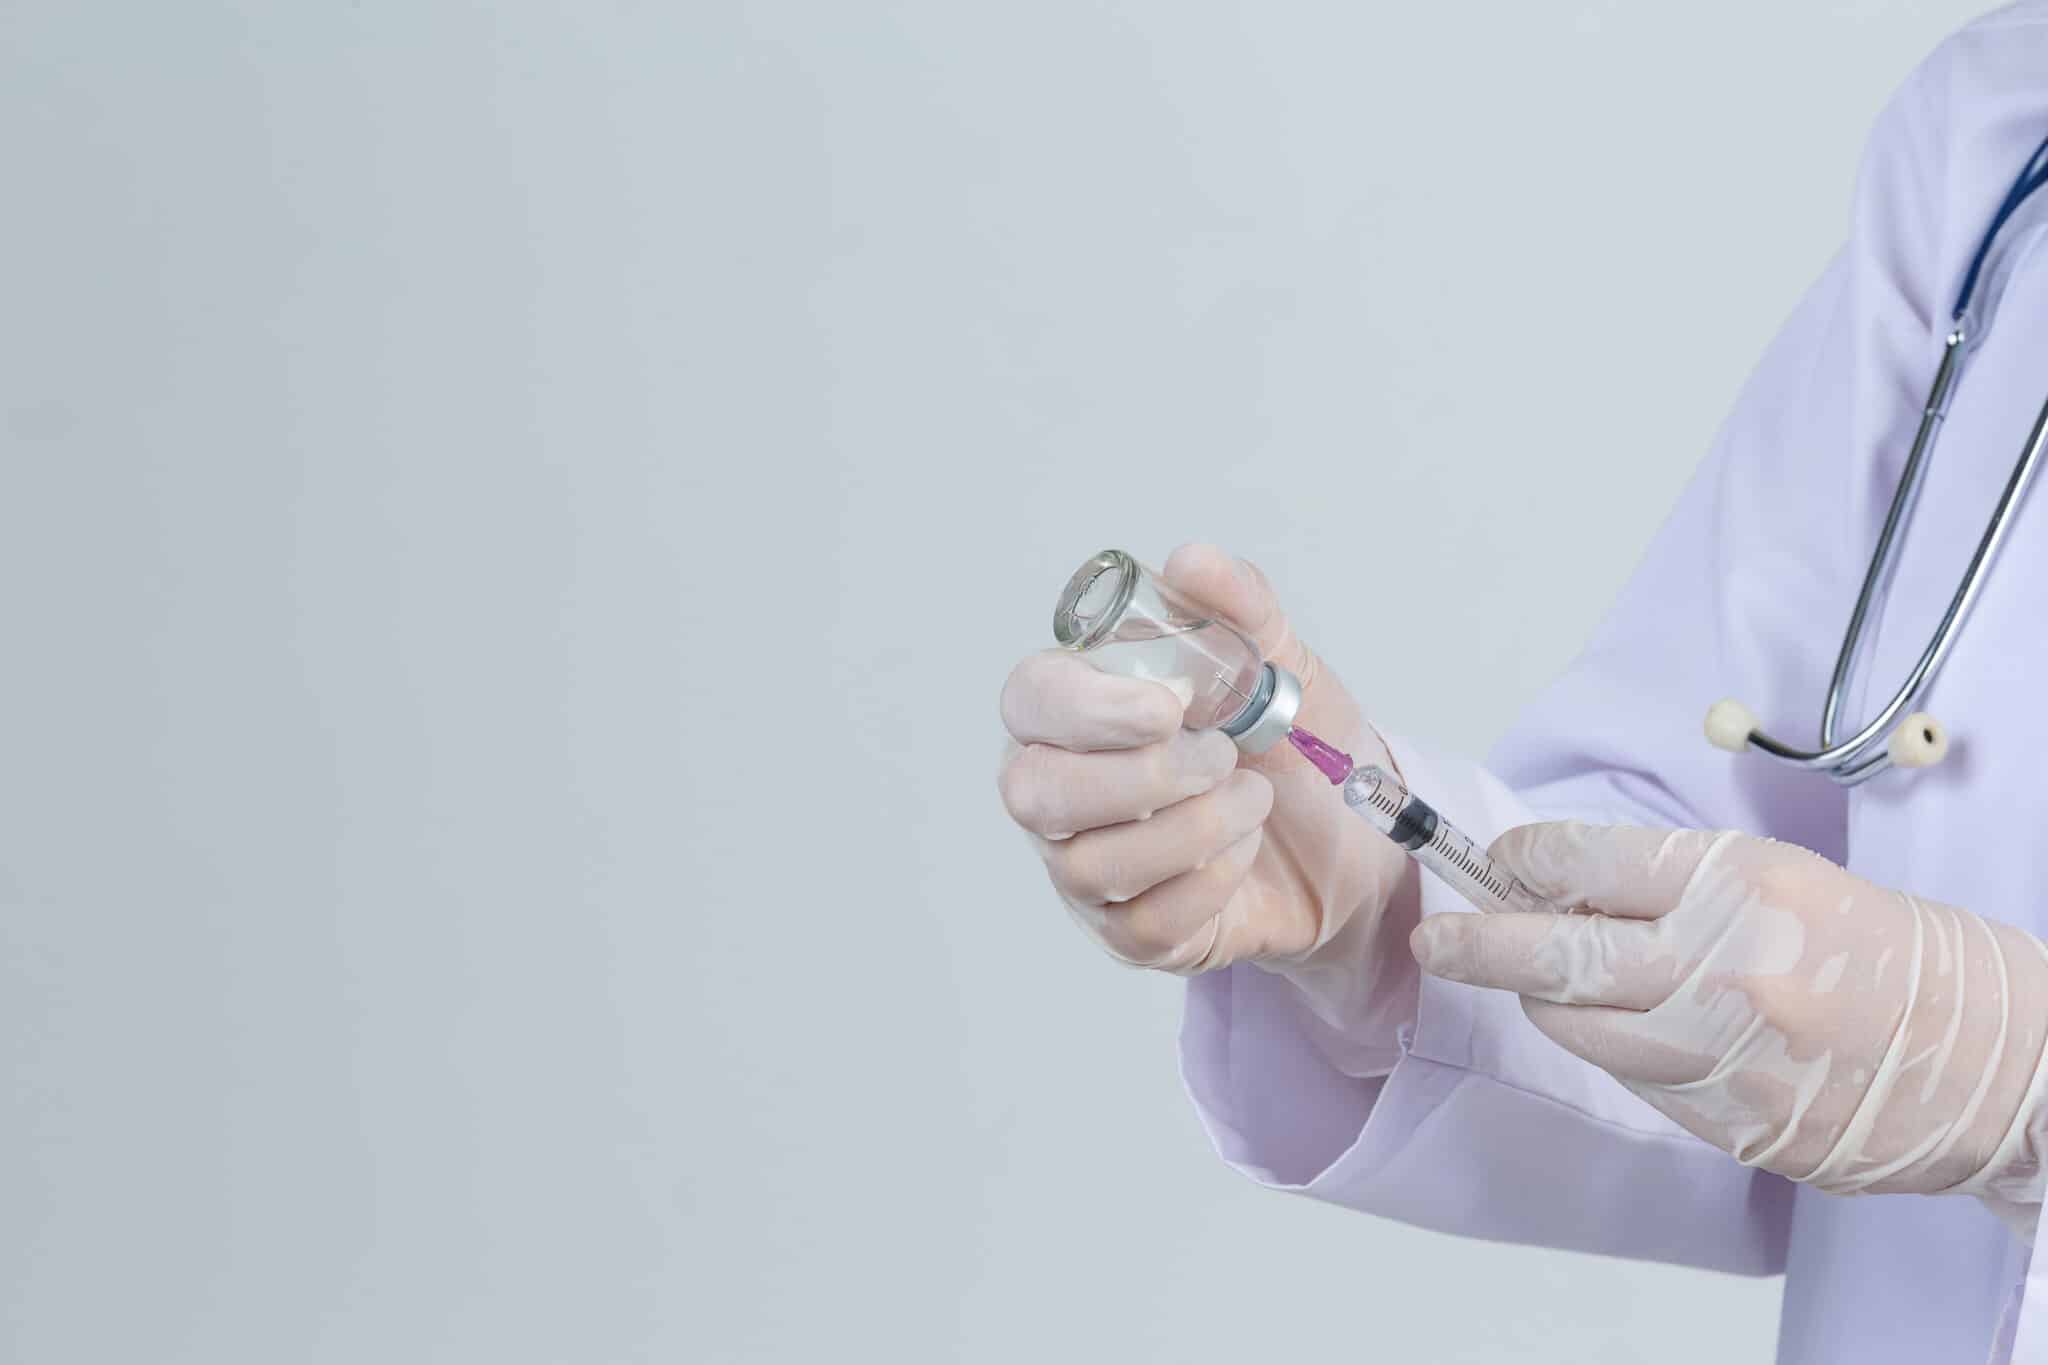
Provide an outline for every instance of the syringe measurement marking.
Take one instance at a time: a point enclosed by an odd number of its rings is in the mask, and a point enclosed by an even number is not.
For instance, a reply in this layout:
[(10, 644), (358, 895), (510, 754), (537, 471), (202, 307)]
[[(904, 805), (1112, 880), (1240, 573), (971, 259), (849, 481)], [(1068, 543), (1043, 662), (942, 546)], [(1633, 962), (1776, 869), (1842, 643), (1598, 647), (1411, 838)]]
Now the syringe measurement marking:
[(1437, 838), (1431, 841), (1438, 851), (1476, 881), (1500, 898), (1506, 899), (1507, 891), (1497, 874), (1484, 864), (1479, 862), (1461, 846), (1454, 845), (1440, 832)]
[(1350, 757), (1298, 726), (1289, 732), (1289, 740), (1329, 782), (1343, 788), (1343, 801), (1355, 810), (1372, 809), (1366, 817), (1373, 826), (1478, 905), (1467, 884), (1477, 884), (1502, 907), (1520, 909), (1541, 903), (1513, 875), (1499, 871), (1488, 856), (1429, 805), (1413, 797), (1396, 778), (1376, 766), (1356, 767)]
[[(1462, 840), (1454, 844), (1451, 835), (1441, 827), (1430, 842), (1438, 853), (1498, 898), (1506, 900), (1509, 889), (1498, 873), (1487, 864), (1468, 852)], [(1400, 802), (1383, 786), (1375, 788), (1367, 797), (1370, 803), (1390, 818), (1397, 818), (1400, 813)]]

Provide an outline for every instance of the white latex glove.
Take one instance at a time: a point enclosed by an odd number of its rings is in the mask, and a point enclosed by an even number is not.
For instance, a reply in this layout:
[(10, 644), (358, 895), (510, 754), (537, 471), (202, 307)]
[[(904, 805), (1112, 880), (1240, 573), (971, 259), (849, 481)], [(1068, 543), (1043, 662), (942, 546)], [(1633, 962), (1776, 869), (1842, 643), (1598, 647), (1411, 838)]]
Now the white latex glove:
[(1737, 834), (1562, 824), (1530, 825), (1501, 836), (1491, 852), (1541, 896), (1600, 913), (1441, 914), (1421, 923), (1410, 941), (1424, 969), (1451, 980), (1519, 992), (1531, 1022), (1566, 1049), (1601, 1067), (1682, 1126), (1742, 1161), (1833, 1192), (1972, 1193), (2029, 1236), (2042, 1197), (2043, 1042), (2048, 1033), (2048, 950), (2027, 932), (1873, 885), (1803, 849)]
[[(1011, 672), (1000, 707), (1011, 741), (1000, 775), (999, 788), (1010, 815), (1033, 835), (1056, 890), (1083, 928), (1115, 957), (1135, 965), (1189, 974), (1248, 960), (1284, 970), (1331, 1032), (1320, 1041), (1333, 1062), (1359, 1075), (1391, 1065), (1393, 1029), (1413, 1014), (1420, 981), (1403, 941), (1419, 914), (1416, 882), (1408, 859), (1330, 796), (1327, 781), (1284, 744), (1262, 757), (1244, 758), (1222, 733), (1181, 731), (1182, 700), (1161, 684), (1103, 674), (1069, 653), (1053, 651), (1027, 657)], [(1191, 545), (1168, 558), (1162, 575), (1174, 588), (1233, 622), (1304, 685), (1299, 722), (1366, 761), (1391, 765), (1391, 758), (1342, 685), (1295, 636), (1262, 573), (1210, 546)], [(1368, 1039), (1372, 1059), (1345, 1058), (1346, 1042)]]

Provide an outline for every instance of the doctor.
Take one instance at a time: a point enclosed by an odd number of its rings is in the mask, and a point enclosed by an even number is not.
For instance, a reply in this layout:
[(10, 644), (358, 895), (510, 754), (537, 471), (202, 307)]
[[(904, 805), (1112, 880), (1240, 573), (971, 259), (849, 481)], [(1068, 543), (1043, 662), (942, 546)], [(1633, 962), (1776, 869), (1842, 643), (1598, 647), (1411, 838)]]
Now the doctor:
[[(1269, 1186), (1446, 1231), (1787, 1278), (1779, 1358), (1786, 1362), (2048, 1361), (2048, 1258), (2029, 1284), (2048, 1114), (2048, 505), (2023, 499), (1967, 623), (1925, 701), (1955, 732), (1946, 761), (1852, 786), (1701, 742), (1698, 715), (1715, 695), (1741, 696), (1773, 733), (1803, 734), (1821, 707), (1840, 637), (1912, 442), (1960, 283), (2015, 176), (2048, 131), (2048, 3), (2034, 0), (1986, 16), (1942, 44), (1882, 114), (1864, 156), (1846, 245), (1790, 317), (1638, 572), (1580, 659), (1528, 712), (1484, 767), (1425, 752), (1371, 725), (1340, 680), (1316, 661), (1259, 571), (1206, 546), (1183, 547), (1164, 566), (1176, 586), (1236, 621), (1306, 684), (1301, 723), (1361, 758), (1389, 764), (1540, 893), (1600, 915), (1475, 915), (1334, 800), (1323, 779), (1286, 749), (1243, 762), (1221, 734), (1183, 732), (1172, 692), (1049, 654), (1020, 662), (1001, 695), (1013, 747), (999, 782), (1009, 812), (1036, 837), (1059, 897), (1099, 944), (1124, 961), (1189, 975), (1182, 1065), (1201, 1117), (1226, 1161)], [(2048, 190), (2001, 230), (1995, 321), (1968, 360), (1844, 711), (1853, 730), (1910, 674), (1962, 576), (2048, 392)]]

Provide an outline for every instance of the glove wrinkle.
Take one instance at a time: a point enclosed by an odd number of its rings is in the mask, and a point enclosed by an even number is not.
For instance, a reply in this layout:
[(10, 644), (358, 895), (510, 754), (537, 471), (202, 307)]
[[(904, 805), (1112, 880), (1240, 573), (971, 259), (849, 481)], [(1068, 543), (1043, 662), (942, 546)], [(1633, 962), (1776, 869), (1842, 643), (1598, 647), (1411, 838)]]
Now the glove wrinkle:
[(1832, 1193), (1972, 1194), (2013, 1225), (2031, 1227), (2043, 1200), (2043, 1152), (2048, 1140), (2048, 947), (2030, 935), (1963, 910), (1874, 886), (1805, 850), (1733, 833), (1555, 824), (1510, 831), (1493, 848), (1503, 866), (1563, 905), (1590, 907), (1591, 921), (1560, 915), (1553, 933), (1531, 933), (1526, 916), (1477, 916), (1431, 942), (1428, 968), (1453, 981), (1523, 990), (1524, 1011), (1548, 1037), (1601, 1068), (1684, 1127), (1743, 1162)]

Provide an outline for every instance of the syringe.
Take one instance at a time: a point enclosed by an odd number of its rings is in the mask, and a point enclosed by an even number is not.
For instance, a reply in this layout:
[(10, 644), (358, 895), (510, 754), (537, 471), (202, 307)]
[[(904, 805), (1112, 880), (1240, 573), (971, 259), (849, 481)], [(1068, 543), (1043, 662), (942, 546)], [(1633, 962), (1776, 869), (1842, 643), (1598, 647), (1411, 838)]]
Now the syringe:
[(1394, 774), (1376, 765), (1355, 766), (1350, 757), (1305, 729), (1293, 727), (1288, 740), (1343, 793), (1344, 801), (1373, 827), (1408, 851), (1411, 856), (1481, 911), (1537, 911), (1558, 912), (1559, 907), (1535, 895), (1427, 803), (1415, 797)]

